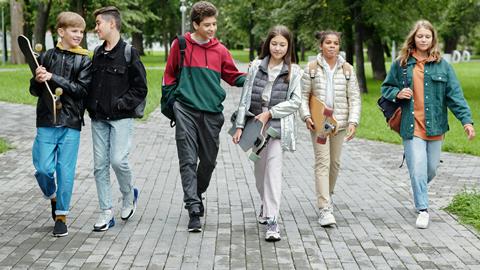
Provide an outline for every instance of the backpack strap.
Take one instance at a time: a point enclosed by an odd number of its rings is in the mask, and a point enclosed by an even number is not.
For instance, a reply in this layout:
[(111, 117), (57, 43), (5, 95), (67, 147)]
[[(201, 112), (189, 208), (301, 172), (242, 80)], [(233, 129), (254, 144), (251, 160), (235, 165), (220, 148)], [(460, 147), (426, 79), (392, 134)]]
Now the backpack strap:
[(125, 48), (124, 52), (124, 56), (128, 66), (132, 65), (131, 64), (132, 52), (132, 45), (128, 44), (127, 42)]
[(351, 65), (347, 62), (345, 62), (342, 66), (343, 71), (346, 81), (347, 79), (347, 84), (351, 77), (351, 74), (353, 69), (352, 65)]
[(177, 35), (177, 39), (179, 44), (180, 57), (179, 68), (178, 74), (177, 72), (176, 77), (177, 83), (180, 78), (181, 72), (183, 68), (183, 64), (185, 56), (186, 45), (186, 41), (184, 36), (182, 35)]
[(313, 80), (315, 78), (318, 67), (317, 61), (316, 59), (312, 61), (311, 61), (308, 63), (309, 71), (310, 78)]
[(73, 73), (76, 79), (76, 77), (77, 77), (81, 67), (82, 57), (83, 56), (79, 54), (75, 54), (73, 69)]

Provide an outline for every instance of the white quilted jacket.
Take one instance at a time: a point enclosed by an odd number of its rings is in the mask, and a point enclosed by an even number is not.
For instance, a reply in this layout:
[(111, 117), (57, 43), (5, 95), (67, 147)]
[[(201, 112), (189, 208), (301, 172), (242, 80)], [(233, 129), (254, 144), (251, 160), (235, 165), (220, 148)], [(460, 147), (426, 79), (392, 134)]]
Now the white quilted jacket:
[[(334, 116), (338, 123), (338, 129), (340, 130), (345, 129), (350, 122), (358, 126), (361, 112), (361, 98), (360, 91), (355, 73), (356, 72), (352, 69), (348, 86), (342, 67), (345, 62), (344, 58), (338, 56), (336, 69), (334, 76)], [(311, 115), (308, 103), (309, 102), (310, 93), (320, 98), (320, 100), (325, 101), (325, 97), (327, 82), (326, 74), (321, 64), (322, 56), (320, 53), (317, 57), (317, 63), (318, 65), (316, 74), (313, 80), (313, 90), (312, 87), (312, 80), (310, 77), (309, 65), (306, 66), (302, 79), (302, 103), (299, 111), (301, 117), (304, 121)]]

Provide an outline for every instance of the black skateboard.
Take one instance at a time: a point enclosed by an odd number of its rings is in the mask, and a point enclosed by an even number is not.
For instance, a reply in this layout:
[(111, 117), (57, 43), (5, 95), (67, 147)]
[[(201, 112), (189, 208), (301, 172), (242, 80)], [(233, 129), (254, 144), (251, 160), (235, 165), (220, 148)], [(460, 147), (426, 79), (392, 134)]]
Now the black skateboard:
[[(56, 123), (57, 121), (57, 113), (61, 108), (62, 105), (60, 101), (60, 97), (64, 91), (60, 88), (57, 88), (54, 94), (52, 91), (47, 81), (46, 83), (45, 81), (46, 91), (42, 91), (42, 95), (41, 97), (47, 106), (50, 111), (53, 115), (53, 122)], [(35, 77), (35, 71), (39, 66), (37, 59), (37, 55), (32, 49), (31, 43), (28, 38), (23, 35), (19, 35), (17, 39), (18, 44), (20, 49), (25, 57), (26, 61), (27, 62), (34, 77)]]

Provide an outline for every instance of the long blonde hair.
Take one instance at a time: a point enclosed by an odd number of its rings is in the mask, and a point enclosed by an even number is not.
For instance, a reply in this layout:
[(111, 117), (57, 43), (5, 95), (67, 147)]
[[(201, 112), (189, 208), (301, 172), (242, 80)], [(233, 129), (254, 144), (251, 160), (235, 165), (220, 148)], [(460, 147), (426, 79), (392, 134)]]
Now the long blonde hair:
[(433, 26), (428, 20), (424, 20), (417, 21), (404, 42), (402, 47), (400, 51), (399, 57), (397, 58), (400, 62), (401, 66), (405, 66), (409, 57), (413, 51), (416, 47), (415, 42), (415, 36), (418, 30), (422, 28), (426, 29), (432, 32), (432, 43), (430, 48), (428, 51), (428, 56), (434, 58), (436, 62), (439, 62), (441, 58), (440, 51), (438, 46), (438, 42), (437, 33)]

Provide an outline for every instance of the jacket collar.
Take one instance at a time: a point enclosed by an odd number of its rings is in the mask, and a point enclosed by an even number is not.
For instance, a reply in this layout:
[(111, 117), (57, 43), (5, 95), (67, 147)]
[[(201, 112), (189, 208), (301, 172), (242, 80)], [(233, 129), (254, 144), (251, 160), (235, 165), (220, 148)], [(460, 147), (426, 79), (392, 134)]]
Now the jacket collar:
[[(267, 74), (268, 74), (268, 67), (270, 56), (266, 56), (265, 58), (261, 59), (261, 64), (260, 62), (259, 69), (263, 72)], [(288, 68), (287, 64), (284, 62), (283, 61), (283, 65), (281, 70), (279, 74), (279, 76), (281, 75), (288, 74), (289, 71)]]
[[(113, 54), (122, 46), (124, 42), (122, 38), (120, 38), (116, 45), (111, 49), (113, 50), (108, 51), (109, 54)], [(108, 52), (105, 49), (106, 41), (104, 41), (102, 45), (100, 46), (102, 46), (100, 51), (103, 53)]]

